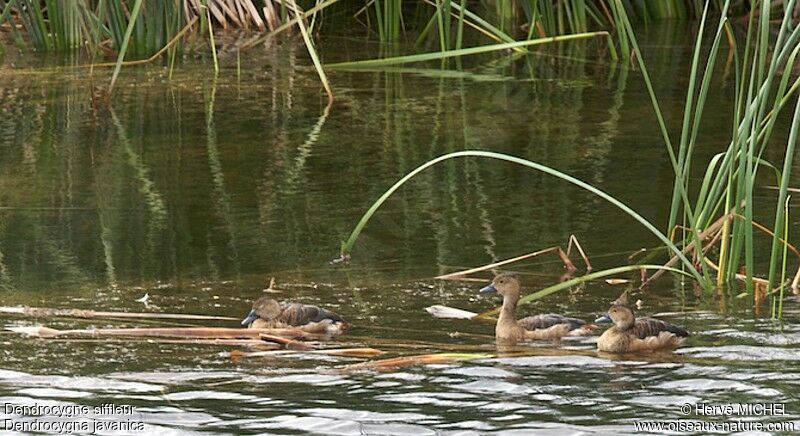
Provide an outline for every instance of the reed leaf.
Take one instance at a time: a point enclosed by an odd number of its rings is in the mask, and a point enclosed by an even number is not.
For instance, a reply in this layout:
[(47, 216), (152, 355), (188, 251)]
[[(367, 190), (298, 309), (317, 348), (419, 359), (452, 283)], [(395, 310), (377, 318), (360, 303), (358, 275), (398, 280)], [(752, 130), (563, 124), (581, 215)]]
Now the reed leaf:
[(333, 93), (324, 70), (313, 43), (310, 37), (304, 21), (301, 17), (301, 13), (298, 7), (294, 6), (294, 11), (297, 22), (299, 28), (311, 59), (330, 101), (333, 101)]
[(111, 94), (123, 63), (133, 29), (142, 4), (142, 0), (136, 0), (131, 11), (129, 22), (124, 36), (122, 42), (117, 59), (115, 68), (114, 69), (109, 87), (109, 94)]
[(606, 37), (610, 34), (604, 31), (598, 31), (571, 35), (567, 35), (508, 43), (497, 44), (466, 48), (462, 49), (403, 56), (388, 58), (326, 64), (327, 68), (340, 69), (355, 69), (365, 67), (375, 67), (435, 60), (507, 50), (512, 48), (525, 47), (560, 42), (599, 37)]
[[(800, 129), (800, 99), (798, 99), (795, 110), (784, 159), (784, 164), (779, 189), (774, 226), (774, 234), (772, 242), (769, 271), (768, 280), (770, 290), (774, 282), (779, 256), (778, 252), (781, 244), (778, 229), (783, 229), (784, 225), (786, 205), (787, 200), (790, 176), (792, 168), (795, 147), (798, 140), (798, 132)], [(785, 263), (785, 248), (783, 258)], [(781, 287), (781, 296), (784, 290)]]
[(495, 159), (518, 164), (552, 175), (588, 191), (609, 202), (639, 222), (666, 245), (691, 273), (698, 282), (703, 283), (703, 278), (696, 270), (689, 259), (662, 233), (651, 223), (621, 201), (593, 186), (578, 179), (547, 166), (521, 158), (500, 153), (486, 151), (470, 150), (445, 154), (422, 164), (402, 178), (391, 187), (370, 207), (357, 224), (347, 241), (342, 244), (341, 253), (343, 257), (349, 255), (359, 235), (369, 220), (385, 201), (398, 189), (409, 180), (422, 171), (440, 162), (455, 158), (468, 157), (478, 157)]

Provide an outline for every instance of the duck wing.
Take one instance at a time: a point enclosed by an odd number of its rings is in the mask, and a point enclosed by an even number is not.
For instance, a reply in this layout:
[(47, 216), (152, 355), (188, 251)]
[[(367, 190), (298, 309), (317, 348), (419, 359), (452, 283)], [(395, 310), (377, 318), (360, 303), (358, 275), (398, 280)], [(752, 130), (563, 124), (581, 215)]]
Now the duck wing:
[(637, 318), (634, 327), (634, 332), (637, 337), (641, 339), (658, 336), (662, 332), (668, 332), (680, 337), (688, 337), (689, 333), (684, 329), (664, 321), (653, 318), (645, 317), (643, 318)]
[(345, 323), (344, 319), (335, 313), (319, 307), (312, 305), (297, 303), (289, 303), (283, 305), (283, 309), (279, 318), (280, 321), (292, 326), (301, 326), (312, 323), (318, 323), (326, 320), (331, 323)]
[(649, 336), (643, 339), (633, 338), (625, 351), (635, 352), (640, 351), (651, 351), (655, 350), (676, 348), (682, 345), (686, 339), (666, 330), (663, 330), (653, 336)]
[(529, 316), (518, 321), (518, 324), (526, 330), (546, 329), (558, 324), (569, 324), (569, 330), (573, 330), (581, 328), (586, 324), (583, 320), (578, 319), (556, 314), (538, 314), (540, 315)]

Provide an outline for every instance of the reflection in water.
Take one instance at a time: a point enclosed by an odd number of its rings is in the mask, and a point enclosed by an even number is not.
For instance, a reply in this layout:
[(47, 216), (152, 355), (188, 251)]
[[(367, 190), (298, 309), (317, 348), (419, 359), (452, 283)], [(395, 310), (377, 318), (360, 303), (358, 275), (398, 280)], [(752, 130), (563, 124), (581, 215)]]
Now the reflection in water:
[[(577, 235), (596, 269), (623, 264), (631, 252), (658, 242), (607, 203), (551, 177), (495, 161), (456, 159), (428, 169), (396, 193), (373, 218), (355, 248), (351, 266), (327, 265), (366, 207), (408, 171), (434, 156), (465, 149), (497, 150), (549, 165), (609, 191), (658, 224), (666, 220), (672, 173), (638, 72), (595, 62), (593, 48), (585, 43), (561, 46), (544, 55), (471, 58), (450, 64), (330, 74), (338, 97), (330, 108), (300, 45), (279, 44), (262, 58), (246, 60), (239, 78), (233, 63), (210, 79), (204, 65), (186, 65), (170, 79), (157, 66), (126, 70), (110, 108), (93, 105), (91, 81), (78, 71), (27, 75), (4, 71), (0, 87), (0, 279), (3, 304), (142, 311), (135, 299), (148, 291), (153, 305), (164, 311), (240, 315), (272, 275), (285, 298), (329, 307), (357, 326), (343, 339), (355, 346), (374, 346), (394, 355), (446, 351), (497, 353), (490, 323), (432, 319), (421, 308), (437, 303), (481, 312), (498, 304), (470, 284), (436, 283), (426, 277), (564, 243), (570, 234)], [(753, 320), (744, 299), (694, 300), (681, 283), (663, 280), (643, 295), (643, 314), (655, 314), (692, 330), (689, 346), (664, 356), (606, 356), (595, 353), (595, 337), (500, 350), (498, 358), (379, 372), (339, 370), (357, 359), (307, 354), (232, 362), (215, 346), (117, 340), (35, 340), (0, 334), (0, 403), (131, 404), (150, 431), (374, 433), (541, 432), (630, 433), (634, 419), (682, 419), (676, 403), (792, 402), (799, 379), (800, 343), (797, 300), (787, 300), (785, 325)], [(648, 33), (650, 66), (671, 127), (678, 127), (688, 59), (687, 33), (666, 27)], [(601, 283), (588, 283), (544, 300), (523, 312), (554, 312), (593, 320), (622, 289)], [(698, 138), (698, 161), (724, 145), (731, 99), (723, 83), (709, 95), (708, 130)], [(536, 258), (522, 266), (529, 290), (555, 282), (562, 267), (557, 259)], [(62, 329), (130, 325), (116, 321), (51, 319), (46, 325)], [(788, 405), (788, 420), (798, 422), (800, 410)], [(7, 317), (2, 324), (30, 324), (31, 320)], [(331, 61), (343, 54), (328, 50)]]

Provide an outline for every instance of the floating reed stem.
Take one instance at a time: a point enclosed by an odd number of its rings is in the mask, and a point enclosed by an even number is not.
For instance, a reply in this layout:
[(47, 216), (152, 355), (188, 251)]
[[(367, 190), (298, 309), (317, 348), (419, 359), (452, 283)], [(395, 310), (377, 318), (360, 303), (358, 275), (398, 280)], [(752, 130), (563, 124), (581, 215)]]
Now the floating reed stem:
[(299, 353), (306, 354), (311, 354), (348, 357), (360, 357), (365, 358), (378, 356), (385, 353), (383, 351), (373, 348), (335, 348), (333, 349), (323, 349), (303, 351), (289, 350), (262, 351), (250, 352), (244, 352), (235, 350), (230, 353), (230, 357), (235, 360), (243, 358), (264, 357), (279, 357), (295, 355)]
[(472, 353), (438, 353), (434, 354), (428, 354), (408, 356), (386, 359), (364, 362), (346, 366), (342, 370), (386, 370), (415, 365), (446, 364), (462, 361), (494, 357), (494, 354)]
[(15, 327), (7, 327), (6, 330), (34, 337), (49, 338), (64, 336), (87, 336), (96, 337), (115, 336), (138, 337), (165, 337), (188, 338), (225, 339), (261, 339), (261, 334), (270, 334), (286, 338), (303, 339), (316, 336), (297, 329), (260, 329), (238, 328), (194, 327), (150, 328), (77, 329), (73, 330), (59, 330), (41, 326), (19, 326)]
[(63, 309), (32, 307), (11, 307), (5, 306), (0, 308), (0, 313), (26, 316), (36, 318), (70, 317), (75, 318), (120, 318), (143, 319), (162, 319), (185, 320), (208, 320), (237, 321), (238, 319), (233, 317), (189, 314), (151, 313), (123, 312), (114, 312), (74, 309)]

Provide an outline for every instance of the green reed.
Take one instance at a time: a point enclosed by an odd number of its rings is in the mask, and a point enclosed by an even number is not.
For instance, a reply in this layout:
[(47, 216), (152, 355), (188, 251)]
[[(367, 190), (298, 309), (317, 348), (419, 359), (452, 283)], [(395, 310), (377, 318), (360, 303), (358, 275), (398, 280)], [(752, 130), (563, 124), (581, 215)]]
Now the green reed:
[[(674, 171), (675, 177), (668, 228), (670, 233), (680, 220), (689, 224), (690, 234), (682, 243), (691, 243), (712, 222), (729, 210), (742, 217), (725, 228), (721, 243), (717, 285), (732, 283), (741, 265), (747, 270), (745, 284), (750, 294), (755, 292), (753, 278), (755, 273), (756, 247), (753, 213), (756, 206), (753, 193), (760, 169), (769, 167), (779, 186), (769, 261), (767, 292), (771, 291), (775, 283), (778, 265), (786, 263), (786, 256), (781, 250), (781, 236), (784, 232), (785, 207), (799, 120), (796, 112), (789, 137), (784, 149), (784, 162), (782, 172), (762, 158), (764, 151), (772, 140), (772, 132), (779, 115), (800, 83), (800, 78), (790, 84), (797, 54), (800, 49), (800, 28), (790, 14), (786, 14), (781, 21), (776, 38), (771, 39), (770, 6), (768, 2), (753, 5), (743, 49), (737, 41), (726, 16), (730, 1), (725, 1), (710, 48), (705, 55), (702, 43), (703, 30), (708, 20), (708, 2), (703, 12), (690, 73), (681, 133), (676, 149), (666, 126), (641, 53), (633, 38), (633, 48), (645, 79)], [(735, 89), (734, 122), (728, 147), (716, 155), (708, 162), (698, 195), (692, 200), (688, 196), (694, 151), (721, 43), (728, 34), (736, 71)], [(704, 265), (706, 255), (696, 243), (695, 259)], [(796, 0), (789, 0), (784, 7), (793, 11)], [(626, 18), (624, 23), (628, 31), (632, 32), (630, 23)], [(704, 270), (707, 282), (711, 280), (710, 273)], [(774, 315), (781, 316), (780, 309)]]
[(548, 166), (517, 157), (495, 152), (475, 150), (469, 150), (445, 154), (422, 164), (402, 178), (386, 191), (367, 211), (355, 227), (347, 241), (342, 243), (341, 254), (344, 257), (349, 255), (360, 233), (374, 214), (389, 197), (405, 183), (426, 169), (440, 162), (463, 157), (475, 157), (495, 159), (517, 164), (554, 176), (588, 191), (612, 204), (636, 220), (666, 245), (676, 257), (680, 259), (684, 266), (697, 280), (702, 282), (703, 278), (694, 267), (691, 261), (685, 257), (679, 248), (674, 244), (650, 222), (621, 201), (596, 187)]
[[(488, 35), (510, 35), (511, 40), (501, 37), (506, 42), (526, 36), (528, 38), (584, 33), (595, 30), (620, 30), (619, 17), (621, 13), (640, 21), (671, 19), (699, 19), (707, 8), (711, 14), (744, 14), (749, 12), (739, 0), (730, 9), (720, 0), (701, 1), (697, 0), (622, 1), (592, 0), (427, 0), (421, 2), (404, 2), (400, 0), (371, 0), (363, 2), (374, 24), (381, 42), (398, 42), (406, 30), (427, 32), (435, 28), (441, 50), (462, 49), (465, 30), (471, 28)], [(104, 40), (111, 38), (116, 50), (120, 49), (135, 0), (0, 0), (0, 10), (14, 10), (24, 27), (28, 43), (36, 51), (61, 51), (83, 48), (96, 53)], [(327, 7), (334, 2), (269, 0), (149, 0), (142, 5), (142, 14), (129, 41), (128, 53), (137, 56), (154, 54), (190, 20), (186, 13), (205, 15), (196, 8), (210, 7), (215, 25), (231, 29), (256, 25), (264, 29), (264, 23), (273, 20), (285, 22), (293, 18), (291, 12), (296, 6), (302, 9)], [(424, 4), (431, 7), (424, 28), (416, 28), (413, 22), (408, 20), (408, 13), (415, 8), (422, 11)], [(769, 16), (791, 10), (785, 2), (763, 2), (762, 10)], [(13, 26), (14, 39), (19, 42), (23, 40)], [(10, 18), (10, 14), (2, 14), (0, 24)], [(310, 27), (314, 29), (317, 19), (316, 14)]]
[(375, 19), (377, 24), (379, 39), (383, 42), (398, 42), (401, 34), (401, 29), (403, 18), (403, 4), (402, 0), (373, 0), (372, 4), (374, 9)]
[[(701, 10), (691, 10), (692, 14), (700, 13), (698, 36), (694, 47), (680, 133), (676, 141), (666, 124), (661, 107), (627, 13), (627, 7), (622, 0), (610, 2), (618, 32), (625, 34), (642, 73), (675, 176), (667, 233), (672, 234), (678, 223), (685, 223), (689, 233), (679, 241), (684, 247), (694, 242), (691, 262), (674, 243), (645, 219), (617, 200), (593, 186), (537, 163), (497, 153), (477, 151), (451, 153), (428, 161), (409, 173), (383, 194), (364, 215), (342, 247), (342, 256), (348, 256), (358, 236), (370, 218), (390, 195), (421, 171), (441, 161), (468, 156), (491, 158), (513, 162), (550, 174), (577, 185), (609, 201), (633, 217), (657, 236), (699, 283), (710, 290), (716, 273), (718, 286), (734, 283), (740, 266), (744, 265), (748, 292), (755, 297), (754, 282), (756, 259), (756, 245), (753, 211), (755, 207), (753, 193), (760, 169), (769, 168), (769, 175), (775, 177), (779, 189), (776, 203), (766, 291), (771, 293), (781, 266), (780, 283), (774, 294), (773, 315), (780, 318), (786, 275), (788, 230), (786, 216), (789, 181), (800, 122), (800, 102), (798, 102), (788, 140), (783, 150), (784, 162), (781, 171), (762, 157), (772, 139), (773, 129), (782, 109), (787, 106), (800, 83), (792, 74), (800, 47), (800, 27), (791, 14), (783, 15), (776, 38), (771, 38), (770, 5), (766, 2), (756, 4), (751, 12), (743, 51), (728, 20), (730, 1), (722, 3), (709, 45), (704, 36), (711, 19), (712, 4), (707, 2)], [(736, 76), (735, 89), (734, 122), (728, 147), (708, 160), (698, 192), (691, 184), (692, 165), (697, 165), (695, 152), (708, 95), (716, 76), (717, 58), (726, 39), (733, 59)], [(706, 258), (712, 255), (701, 236), (707, 228), (730, 210), (738, 217), (725, 225), (721, 237), (718, 274), (708, 268)], [(387, 59), (345, 63), (331, 66), (351, 68), (372, 67), (470, 54), (479, 47)], [(785, 3), (786, 10), (793, 10), (796, 0)], [(520, 43), (498, 44), (506, 48)]]

